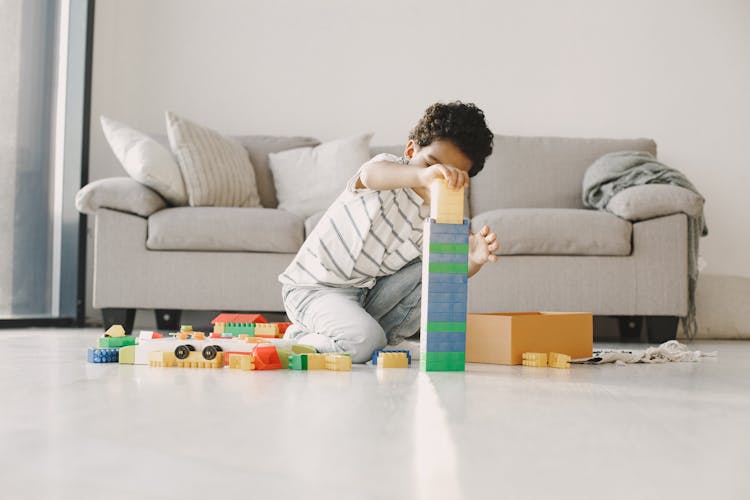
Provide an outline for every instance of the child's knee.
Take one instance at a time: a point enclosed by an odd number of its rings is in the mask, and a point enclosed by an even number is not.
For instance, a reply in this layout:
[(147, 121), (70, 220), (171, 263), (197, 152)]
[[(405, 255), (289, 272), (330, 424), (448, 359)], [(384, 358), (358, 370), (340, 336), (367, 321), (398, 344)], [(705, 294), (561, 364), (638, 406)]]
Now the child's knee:
[(363, 325), (355, 331), (344, 332), (336, 337), (335, 342), (338, 348), (350, 354), (352, 358), (353, 363), (363, 363), (371, 359), (372, 355), (376, 350), (384, 348), (387, 344), (386, 336), (384, 330), (374, 319), (371, 325)]

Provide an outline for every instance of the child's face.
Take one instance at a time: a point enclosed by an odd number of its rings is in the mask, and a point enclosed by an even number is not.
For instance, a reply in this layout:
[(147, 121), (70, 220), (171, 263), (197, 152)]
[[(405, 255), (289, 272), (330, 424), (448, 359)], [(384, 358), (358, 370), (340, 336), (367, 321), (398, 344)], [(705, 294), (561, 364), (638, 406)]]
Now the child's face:
[(472, 161), (456, 146), (450, 140), (435, 140), (430, 144), (421, 148), (411, 140), (407, 144), (405, 149), (404, 156), (409, 158), (409, 165), (417, 166), (425, 168), (435, 164), (441, 164), (451, 166), (467, 172), (472, 168)]

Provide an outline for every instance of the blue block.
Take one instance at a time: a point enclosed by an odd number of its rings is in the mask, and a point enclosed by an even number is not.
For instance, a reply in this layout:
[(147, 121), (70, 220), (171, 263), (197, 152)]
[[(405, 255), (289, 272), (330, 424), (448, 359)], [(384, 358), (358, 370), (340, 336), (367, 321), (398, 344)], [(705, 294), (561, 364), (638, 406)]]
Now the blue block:
[(465, 322), (467, 317), (466, 312), (434, 312), (429, 310), (428, 307), (427, 320), (429, 322)]
[(378, 356), (381, 352), (390, 353), (405, 353), (408, 361), (408, 364), (411, 365), (411, 355), (409, 351), (407, 350), (377, 350), (373, 353), (372, 362), (373, 365), (377, 365), (377, 360)]
[(430, 290), (427, 296), (427, 301), (428, 305), (434, 303), (467, 303), (467, 293), (459, 291), (445, 292), (437, 292)]
[(465, 296), (467, 295), (467, 287), (461, 284), (445, 283), (430, 283), (428, 282), (426, 287), (429, 293), (448, 293), (461, 294)]
[(431, 234), (429, 240), (432, 243), (455, 243), (468, 244), (468, 240), (469, 238), (468, 234), (464, 235), (448, 234), (442, 234)]
[(466, 345), (466, 337), (464, 332), (429, 332), (426, 336), (426, 352), (464, 352)]
[(437, 223), (434, 219), (430, 219), (429, 223), (430, 227), (431, 234), (466, 234), (468, 237), (469, 229), (469, 223), (468, 219), (464, 218), (463, 224), (445, 224)]
[(452, 284), (456, 286), (462, 285), (466, 286), (468, 282), (468, 275), (464, 274), (448, 273), (428, 273), (427, 280), (428, 284), (432, 285), (435, 284)]
[(427, 304), (428, 314), (431, 312), (442, 313), (461, 313), (466, 314), (467, 309), (467, 305), (465, 301), (456, 301), (454, 302), (431, 302)]
[[(424, 260), (427, 262), (434, 263), (458, 263), (465, 264), (468, 262), (468, 258), (467, 254), (436, 253), (428, 253), (428, 257)], [(431, 274), (437, 274), (436, 272)]]
[(119, 348), (105, 348), (101, 349), (95, 348), (89, 348), (87, 351), (87, 361), (90, 363), (115, 363), (119, 361)]

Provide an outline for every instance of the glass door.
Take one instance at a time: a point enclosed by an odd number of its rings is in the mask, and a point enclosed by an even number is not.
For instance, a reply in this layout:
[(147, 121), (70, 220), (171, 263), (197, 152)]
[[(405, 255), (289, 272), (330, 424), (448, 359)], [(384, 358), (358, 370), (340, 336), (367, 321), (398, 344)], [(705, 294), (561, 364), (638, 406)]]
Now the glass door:
[(71, 324), (82, 319), (82, 226), (82, 219), (74, 208), (74, 194), (86, 179), (84, 139), (88, 133), (88, 89), (93, 11), (93, 0), (0, 0), (0, 110), (0, 273), (0, 326), (44, 324)]

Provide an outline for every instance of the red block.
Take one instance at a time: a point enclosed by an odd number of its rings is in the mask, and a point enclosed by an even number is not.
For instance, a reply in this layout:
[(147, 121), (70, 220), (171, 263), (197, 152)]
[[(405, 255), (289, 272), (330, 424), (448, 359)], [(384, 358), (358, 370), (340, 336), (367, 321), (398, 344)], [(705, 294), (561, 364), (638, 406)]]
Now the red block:
[(279, 322), (278, 325), (280, 335), (284, 336), (283, 335), (286, 331), (288, 327), (293, 323), (289, 322)]
[(257, 345), (253, 350), (253, 354), (255, 357), (255, 370), (266, 370), (281, 369), (282, 367), (281, 362), (275, 347), (272, 345)]

